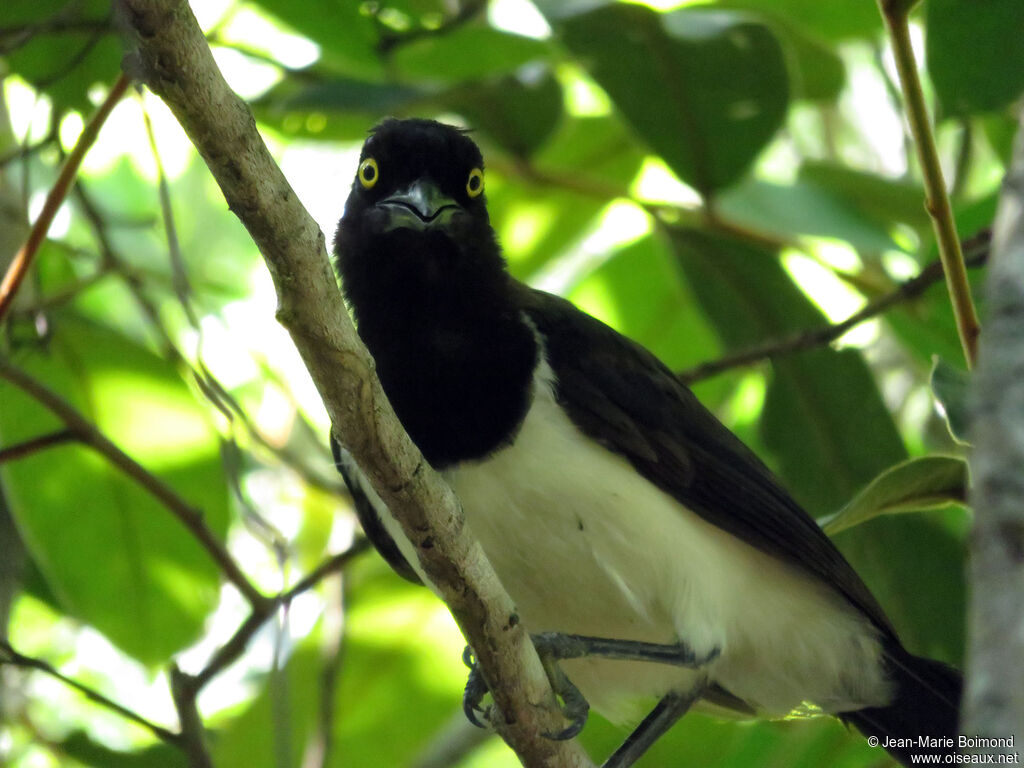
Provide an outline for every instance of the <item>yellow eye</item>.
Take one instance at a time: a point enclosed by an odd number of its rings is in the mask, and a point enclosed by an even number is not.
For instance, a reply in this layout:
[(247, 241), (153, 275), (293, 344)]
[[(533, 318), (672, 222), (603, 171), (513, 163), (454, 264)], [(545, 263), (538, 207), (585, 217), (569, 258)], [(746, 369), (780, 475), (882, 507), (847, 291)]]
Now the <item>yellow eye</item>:
[(483, 192), (484, 186), (484, 177), (481, 168), (474, 168), (470, 173), (466, 185), (466, 192), (470, 198), (475, 198)]
[(374, 158), (370, 157), (363, 160), (358, 169), (358, 178), (363, 188), (368, 189), (372, 188), (377, 183), (379, 176), (378, 164)]

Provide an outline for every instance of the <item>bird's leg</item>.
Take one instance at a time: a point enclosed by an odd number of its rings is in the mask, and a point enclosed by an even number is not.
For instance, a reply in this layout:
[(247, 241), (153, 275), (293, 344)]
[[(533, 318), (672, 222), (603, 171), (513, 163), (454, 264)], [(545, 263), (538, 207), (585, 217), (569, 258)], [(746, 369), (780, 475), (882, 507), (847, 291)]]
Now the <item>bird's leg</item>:
[(556, 660), (563, 660), (594, 656), (611, 659), (634, 661), (647, 661), (698, 669), (713, 661), (720, 653), (720, 649), (715, 648), (703, 655), (696, 653), (684, 640), (671, 644), (665, 644), (558, 633), (542, 633), (531, 636), (535, 646), (542, 657), (546, 655)]
[[(665, 644), (558, 633), (540, 633), (531, 637), (547, 673), (553, 689), (563, 702), (563, 714), (571, 724), (561, 732), (545, 735), (556, 740), (572, 738), (581, 731), (587, 720), (589, 704), (560, 668), (558, 661), (593, 656), (619, 660), (655, 662), (698, 669), (713, 661), (721, 653), (718, 647), (703, 655), (698, 654), (686, 643)], [(485, 727), (476, 716), (478, 712), (489, 720), (488, 712), (480, 705), (488, 689), (473, 659), (471, 649), (467, 646), (462, 658), (470, 670), (463, 698), (463, 709), (470, 722), (479, 727)], [(660, 730), (643, 749), (647, 748), (661, 734)], [(634, 735), (644, 728), (643, 723)], [(684, 708), (675, 719), (685, 712)]]
[(680, 719), (703, 694), (707, 682), (705, 677), (688, 693), (670, 693), (663, 697), (648, 715), (627, 738), (619, 748), (603, 763), (601, 768), (629, 768), (663, 735)]

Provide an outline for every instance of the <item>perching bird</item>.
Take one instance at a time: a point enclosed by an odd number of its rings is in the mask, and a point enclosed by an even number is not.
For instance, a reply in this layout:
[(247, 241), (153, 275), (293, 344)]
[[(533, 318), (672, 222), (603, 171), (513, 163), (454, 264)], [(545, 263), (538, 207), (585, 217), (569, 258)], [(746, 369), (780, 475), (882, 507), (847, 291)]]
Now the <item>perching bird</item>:
[[(636, 721), (654, 701), (661, 701), (608, 765), (626, 766), (695, 702), (706, 708), (777, 718), (812, 704), (886, 743), (901, 762), (918, 749), (918, 737), (955, 738), (962, 679), (957, 671), (905, 651), (882, 608), (836, 548), (758, 459), (651, 353), (558, 297), (529, 288), (510, 277), (487, 214), (482, 153), (463, 131), (434, 121), (415, 119), (381, 122), (366, 142), (334, 243), (337, 270), (361, 337), (376, 361), (378, 377), (402, 424), (430, 464), (444, 476), (461, 500), (467, 521), (531, 632), (578, 636), (586, 656), (553, 642), (540, 649), (557, 657), (567, 678), (595, 709), (615, 721)], [(410, 543), (349, 456), (335, 444), (335, 456), (353, 495), (363, 528), (384, 557), (401, 574), (428, 584)]]

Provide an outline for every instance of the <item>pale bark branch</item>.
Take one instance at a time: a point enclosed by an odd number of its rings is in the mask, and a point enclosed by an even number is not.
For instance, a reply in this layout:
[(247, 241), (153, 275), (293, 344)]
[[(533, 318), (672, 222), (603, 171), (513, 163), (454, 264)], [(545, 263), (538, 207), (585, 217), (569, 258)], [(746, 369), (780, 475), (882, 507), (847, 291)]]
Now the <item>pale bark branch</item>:
[(426, 462), (402, 429), (375, 376), (373, 363), (346, 314), (327, 258), (323, 234), (299, 202), (259, 136), (250, 110), (228, 87), (215, 64), (202, 32), (184, 0), (120, 0), (114, 5), (134, 53), (126, 60), (132, 74), (146, 83), (170, 107), (211, 170), (231, 208), (246, 227), (262, 253), (275, 284), (279, 300), (278, 318), (290, 333), (324, 401), (337, 437), (351, 452), (414, 544), (422, 567), (444, 599), (475, 652), (502, 716), (496, 726), (524, 763), (530, 766), (587, 766), (590, 762), (576, 741), (558, 742), (543, 738), (542, 733), (560, 731), (562, 722), (548, 679), (510, 600), (479, 546), (466, 529), (457, 499)]
[(1005, 181), (993, 233), (993, 246), (987, 285), (987, 321), (981, 339), (978, 368), (972, 387), (972, 473), (975, 483), (971, 497), (976, 519), (970, 543), (970, 586), (968, 673), (962, 733), (990, 738), (1014, 738), (1015, 749), (976, 749), (981, 754), (1002, 754), (1019, 750), (1024, 741), (1024, 332), (1024, 117), (1023, 112), (1013, 165)]

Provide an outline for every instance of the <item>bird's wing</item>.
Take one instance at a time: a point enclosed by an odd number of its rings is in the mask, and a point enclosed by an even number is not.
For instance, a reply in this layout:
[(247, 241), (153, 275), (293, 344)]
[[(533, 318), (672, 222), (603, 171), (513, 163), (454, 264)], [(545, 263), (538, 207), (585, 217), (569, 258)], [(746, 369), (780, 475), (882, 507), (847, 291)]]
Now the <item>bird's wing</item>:
[(332, 433), (330, 437), (330, 444), (336, 467), (342, 476), (351, 494), (355, 511), (366, 536), (385, 560), (399, 575), (416, 584), (423, 583), (401, 552), (394, 540), (384, 527), (380, 516), (388, 513), (382, 502), (378, 505), (379, 499), (353, 458), (335, 439)]
[(891, 623), (864, 583), (812, 518), (785, 491), (764, 464), (699, 402), (690, 390), (650, 352), (556, 296), (522, 286), (516, 286), (520, 306), (543, 337), (548, 361), (556, 377), (556, 397), (580, 430), (609, 449), (627, 458), (642, 476), (707, 521), (768, 554), (802, 568), (838, 589), (886, 634), (893, 633)]

